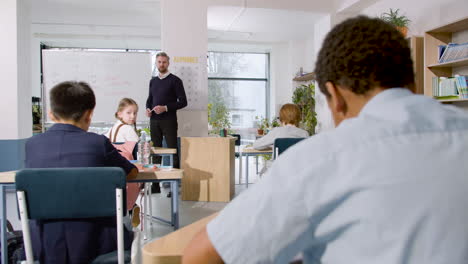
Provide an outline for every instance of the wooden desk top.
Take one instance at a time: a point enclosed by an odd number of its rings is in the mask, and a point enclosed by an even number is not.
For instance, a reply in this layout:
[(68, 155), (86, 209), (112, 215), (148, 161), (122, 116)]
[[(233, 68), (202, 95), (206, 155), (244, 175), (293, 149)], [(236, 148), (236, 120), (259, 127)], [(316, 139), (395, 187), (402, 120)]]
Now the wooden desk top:
[(143, 264), (176, 264), (181, 263), (183, 252), (189, 243), (198, 232), (219, 213), (215, 213), (198, 221), (158, 239), (148, 243), (142, 248), (142, 256)]
[(257, 150), (251, 147), (246, 147), (242, 149), (242, 153), (253, 154), (271, 154), (273, 152), (272, 148), (267, 149), (263, 150)]
[(177, 154), (177, 149), (175, 148), (170, 148), (156, 147), (152, 147), (151, 150), (152, 154)]
[(139, 172), (136, 178), (131, 180), (132, 181), (145, 180), (157, 179), (162, 180), (167, 179), (165, 180), (178, 179), (182, 179), (183, 175), (183, 171), (184, 170), (180, 169), (170, 168), (172, 169), (160, 169), (155, 171), (150, 169), (139, 170)]
[(15, 179), (16, 171), (9, 171), (5, 172), (0, 172), (0, 183), (15, 183)]
[[(155, 171), (148, 169), (144, 169), (146, 170), (140, 170), (139, 173), (136, 178), (131, 180), (132, 181), (157, 179), (164, 179), (168, 180), (173, 179), (182, 179), (183, 175), (183, 170), (179, 169), (162, 169)], [(15, 183), (15, 179), (16, 171), (9, 171), (5, 172), (0, 172), (0, 183)]]

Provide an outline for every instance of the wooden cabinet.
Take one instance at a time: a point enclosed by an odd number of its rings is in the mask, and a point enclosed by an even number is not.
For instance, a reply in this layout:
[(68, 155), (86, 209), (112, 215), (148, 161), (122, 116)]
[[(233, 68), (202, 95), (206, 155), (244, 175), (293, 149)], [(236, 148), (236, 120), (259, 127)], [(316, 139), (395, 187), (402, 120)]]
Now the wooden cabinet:
[(229, 202), (234, 196), (234, 177), (235, 169), (234, 165), (235, 153), (235, 138), (229, 137), (181, 137), (181, 167), (184, 171), (184, 176), (182, 180), (182, 200), (201, 201)]
[(413, 36), (407, 39), (409, 43), (411, 50), (411, 55), (413, 63), (413, 68), (415, 76), (415, 86), (410, 88), (414, 93), (419, 94), (424, 94), (424, 60), (423, 55), (424, 37)]

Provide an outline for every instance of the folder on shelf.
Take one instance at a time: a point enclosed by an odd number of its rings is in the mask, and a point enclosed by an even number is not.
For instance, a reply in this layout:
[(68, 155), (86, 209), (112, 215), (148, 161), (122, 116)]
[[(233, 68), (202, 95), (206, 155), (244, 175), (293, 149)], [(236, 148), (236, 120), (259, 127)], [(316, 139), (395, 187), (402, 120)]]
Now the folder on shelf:
[(468, 58), (468, 42), (466, 43), (458, 44), (454, 43), (450, 43), (446, 46), (442, 45), (439, 46), (439, 63), (443, 63), (462, 59)]

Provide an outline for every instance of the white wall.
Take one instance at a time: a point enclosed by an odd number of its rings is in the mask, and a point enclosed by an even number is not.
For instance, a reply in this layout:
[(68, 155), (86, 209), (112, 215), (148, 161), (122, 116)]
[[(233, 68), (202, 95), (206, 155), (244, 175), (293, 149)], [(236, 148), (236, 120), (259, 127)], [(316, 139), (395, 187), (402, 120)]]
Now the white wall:
[[(317, 133), (329, 130), (335, 127), (331, 115), (330, 111), (328, 108), (325, 95), (321, 93), (319, 88), (316, 83), (316, 105), (315, 110), (317, 114), (317, 124), (316, 131)], [(316, 61), (316, 59), (321, 47), (322, 47), (322, 43), (326, 35), (330, 30), (332, 25), (333, 15), (327, 15), (320, 20), (315, 26), (314, 31), (314, 43), (315, 47), (314, 52), (314, 57)]]
[(0, 5), (0, 39), (0, 67), (2, 74), (0, 74), (0, 81), (2, 88), (2, 99), (3, 103), (0, 104), (0, 110), (3, 114), (2, 127), (0, 130), (0, 139), (19, 139), (29, 137), (32, 133), (32, 128), (30, 74), (30, 57), (28, 52), (30, 40), (30, 3), (26, 0), (1, 0)]
[(431, 29), (439, 26), (468, 16), (468, 1), (464, 0), (414, 0), (410, 1), (406, 0), (382, 0), (363, 10), (361, 13), (370, 16), (379, 16), (384, 12), (388, 12), (390, 8), (395, 9), (399, 8), (402, 13), (408, 16), (411, 21), (408, 33), (410, 35), (419, 35), (423, 36), (424, 32)]
[(292, 88), (292, 74), (293, 68), (291, 64), (291, 52), (289, 43), (279, 43), (272, 46), (270, 67), (271, 81), (270, 86), (271, 90), (270, 97), (270, 117), (275, 117), (279, 115), (279, 110), (282, 104), (289, 101)]

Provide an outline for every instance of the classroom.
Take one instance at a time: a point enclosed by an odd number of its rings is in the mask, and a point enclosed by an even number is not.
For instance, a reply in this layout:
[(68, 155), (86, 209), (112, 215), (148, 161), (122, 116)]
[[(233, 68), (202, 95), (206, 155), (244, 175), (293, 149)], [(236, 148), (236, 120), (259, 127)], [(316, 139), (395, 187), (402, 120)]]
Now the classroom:
[[(468, 199), (463, 197), (463, 188), (468, 186), (466, 171), (468, 132), (468, 73), (468, 0), (289, 0), (0, 0), (0, 59), (3, 120), (0, 131), (0, 264), (33, 257), (45, 263), (189, 263), (345, 263), (347, 258), (351, 263), (466, 263), (468, 252), (456, 251), (468, 243), (464, 237), (468, 215), (458, 210)], [(87, 260), (73, 259), (74, 249), (49, 259), (45, 250), (38, 253), (34, 239), (37, 231), (27, 220), (36, 220), (39, 226), (80, 215), (92, 225), (103, 225), (97, 217), (112, 217), (116, 237), (93, 247), (109, 246), (114, 249), (91, 254)], [(93, 173), (112, 174), (112, 170), (94, 171), (95, 167), (121, 167), (124, 190), (115, 203), (115, 189), (104, 192), (112, 198), (89, 197), (77, 189), (89, 179), (89, 193), (108, 183), (77, 175), (91, 169)], [(91, 158), (83, 140), (92, 133), (106, 148), (105, 158)], [(78, 198), (56, 204), (46, 196), (66, 198), (74, 190)], [(23, 235), (11, 246), (9, 225)], [(59, 126), (67, 131), (78, 129), (82, 136), (59, 134)], [(34, 183), (51, 189), (27, 193)], [(66, 248), (74, 245), (61, 236), (58, 244)], [(109, 210), (96, 209), (110, 199), (113, 204)], [(22, 182), (28, 174), (45, 179)], [(70, 160), (62, 161), (64, 148), (70, 150)], [(51, 177), (63, 175), (63, 188)], [(443, 207), (434, 212), (428, 201)], [(113, 261), (99, 259), (105, 252)], [(49, 210), (52, 217), (36, 216)], [(58, 91), (68, 89), (70, 99)], [(108, 233), (98, 239), (107, 240)]]

